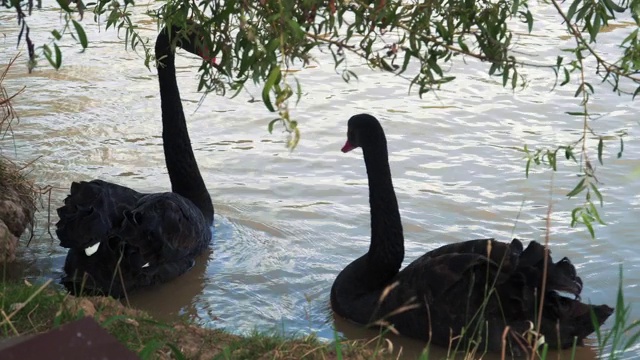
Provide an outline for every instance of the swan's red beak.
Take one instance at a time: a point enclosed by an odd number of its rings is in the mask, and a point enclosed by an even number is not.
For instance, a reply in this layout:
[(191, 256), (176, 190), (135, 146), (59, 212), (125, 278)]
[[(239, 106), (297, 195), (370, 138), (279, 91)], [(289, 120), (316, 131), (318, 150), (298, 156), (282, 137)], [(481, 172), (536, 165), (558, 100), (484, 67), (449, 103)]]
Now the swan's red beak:
[(342, 148), (341, 151), (344, 153), (346, 153), (354, 149), (355, 147), (347, 140), (345, 144)]
[(209, 56), (210, 53), (208, 48), (205, 45), (203, 48), (203, 51), (199, 53), (200, 57), (205, 61), (208, 62), (213, 65), (216, 64), (216, 58), (214, 57)]
[[(203, 44), (202, 48), (202, 52), (201, 50), (198, 55), (206, 62), (208, 62), (213, 65), (217, 64), (216, 63), (216, 58), (209, 55), (210, 53), (210, 51), (208, 47)], [(203, 41), (204, 44), (204, 38), (202, 36), (201, 40)]]

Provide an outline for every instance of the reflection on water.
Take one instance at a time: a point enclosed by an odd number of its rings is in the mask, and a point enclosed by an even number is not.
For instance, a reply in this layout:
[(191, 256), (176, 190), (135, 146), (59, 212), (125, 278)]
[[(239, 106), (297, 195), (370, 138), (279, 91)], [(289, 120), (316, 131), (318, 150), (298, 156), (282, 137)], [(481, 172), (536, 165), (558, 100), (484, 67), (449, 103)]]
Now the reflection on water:
[(156, 316), (159, 321), (170, 321), (182, 316), (193, 318), (197, 317), (197, 312), (195, 308), (194, 300), (202, 293), (206, 283), (206, 279), (207, 275), (206, 271), (209, 261), (213, 255), (213, 251), (210, 249), (197, 258), (194, 266), (189, 272), (177, 279), (175, 279), (165, 286), (156, 286), (144, 289), (133, 294), (128, 298), (123, 301), (136, 308), (143, 308)]
[[(525, 240), (544, 240), (551, 173), (535, 168), (526, 180), (521, 153), (515, 150), (526, 144), (531, 148), (575, 141), (582, 127), (581, 120), (564, 114), (578, 107), (573, 88), (558, 88), (552, 94), (553, 74), (537, 69), (521, 70), (530, 82), (527, 88), (512, 93), (487, 77), (484, 63), (454, 64), (451, 70), (457, 81), (422, 98), (407, 93), (408, 84), (403, 79), (370, 71), (365, 64), (352, 64), (359, 82), (346, 84), (335, 74), (330, 58), (317, 53), (320, 65), (295, 72), (306, 93), (293, 112), (302, 127), (302, 140), (294, 153), (285, 149), (285, 134), (276, 128), (272, 136), (265, 128), (272, 117), (261, 104), (241, 95), (233, 99), (208, 96), (198, 109), (197, 76), (198, 61), (181, 53), (177, 60), (178, 76), (193, 147), (216, 208), (214, 250), (189, 273), (165, 285), (132, 295), (130, 302), (160, 317), (188, 316), (207, 326), (225, 328), (238, 333), (255, 329), (279, 329), (291, 334), (315, 332), (323, 339), (333, 339), (334, 322), (327, 303), (331, 284), (340, 270), (367, 250), (370, 229), (367, 181), (361, 153), (341, 154), (348, 116), (367, 111), (379, 117), (388, 137), (391, 166), (405, 230), (406, 248), (405, 265), (430, 249), (452, 242), (490, 236), (505, 240), (515, 236)], [(137, 54), (125, 51), (114, 31), (98, 32), (95, 24), (85, 22), (91, 45), (83, 54), (70, 44), (64, 44), (64, 67), (58, 72), (44, 66), (27, 75), (24, 55), (5, 81), (9, 93), (26, 85), (27, 90), (14, 104), (22, 119), (16, 127), (15, 146), (0, 141), (0, 149), (12, 148), (19, 160), (26, 161), (42, 156), (32, 170), (40, 182), (55, 186), (52, 208), (59, 207), (71, 181), (98, 178), (149, 192), (170, 190), (162, 151), (159, 96), (155, 72), (146, 69)], [(599, 86), (591, 107), (603, 117), (592, 125), (599, 131), (627, 130), (623, 159), (617, 159), (617, 144), (607, 142), (598, 174), (606, 203), (602, 211), (608, 226), (596, 228), (598, 239), (593, 241), (585, 229), (568, 227), (571, 209), (581, 202), (564, 197), (576, 184), (576, 165), (563, 161), (553, 180), (551, 246), (555, 257), (570, 256), (585, 282), (583, 298), (593, 303), (615, 304), (619, 263), (624, 265), (624, 287), (628, 303), (640, 301), (640, 259), (637, 240), (640, 182), (631, 173), (640, 167), (637, 121), (640, 105)], [(572, 45), (562, 38), (564, 29), (546, 8), (530, 4), (538, 16), (534, 36), (521, 36), (515, 49), (533, 61), (554, 61), (560, 49)], [(46, 213), (41, 213), (35, 239), (24, 255), (30, 279), (59, 277), (65, 254), (46, 234)], [(31, 33), (36, 41), (47, 38), (60, 19), (55, 11), (34, 12)], [(612, 56), (630, 28), (613, 24), (601, 37), (597, 49)], [(376, 335), (336, 321), (335, 327), (349, 338)], [(15, 54), (15, 43), (9, 36), (1, 42), (0, 64)], [(0, 22), (0, 31), (11, 35), (14, 18)], [(589, 347), (579, 350), (589, 359), (594, 353)], [(147, 23), (145, 32), (153, 37), (155, 29)], [(640, 318), (640, 310), (632, 307), (632, 318)], [(405, 353), (423, 347), (405, 345)], [(261, 89), (247, 89), (255, 97)]]

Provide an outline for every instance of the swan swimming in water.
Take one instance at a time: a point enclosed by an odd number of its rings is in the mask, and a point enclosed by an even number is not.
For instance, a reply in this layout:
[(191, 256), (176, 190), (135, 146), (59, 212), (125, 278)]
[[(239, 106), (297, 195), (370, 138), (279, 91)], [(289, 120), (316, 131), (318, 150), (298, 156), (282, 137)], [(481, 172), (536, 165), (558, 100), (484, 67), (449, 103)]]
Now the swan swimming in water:
[[(109, 295), (119, 298), (136, 289), (166, 282), (186, 272), (194, 265), (195, 257), (203, 252), (211, 243), (214, 212), (211, 198), (199, 170), (191, 145), (176, 79), (175, 54), (170, 42), (182, 29), (175, 26), (162, 29), (157, 38), (155, 46), (161, 101), (164, 153), (172, 191), (163, 193), (145, 194), (120, 185), (99, 180), (73, 182), (62, 207), (56, 210), (60, 219), (56, 225), (56, 232), (61, 246), (69, 249), (65, 262), (62, 283), (73, 294)], [(183, 49), (207, 59), (197, 47), (198, 40), (197, 31), (191, 31), (189, 39), (177, 44)]]
[[(582, 344), (583, 339), (595, 330), (590, 315), (592, 310), (600, 326), (612, 313), (613, 309), (605, 305), (586, 305), (579, 300), (582, 283), (569, 259), (564, 258), (554, 263), (541, 244), (533, 241), (525, 248), (518, 239), (505, 243), (489, 239), (472, 240), (443, 246), (426, 253), (399, 272), (404, 256), (403, 230), (390, 170), (386, 138), (382, 127), (375, 117), (365, 114), (352, 116), (348, 123), (347, 141), (341, 151), (346, 152), (362, 147), (368, 177), (371, 221), (371, 242), (368, 252), (345, 267), (336, 278), (331, 290), (330, 303), (335, 313), (358, 324), (382, 326), (391, 325), (402, 335), (434, 343), (440, 346), (456, 346), (462, 336), (464, 344), (480, 339), (479, 348), (497, 352), (502, 349), (503, 334), (506, 334), (508, 350), (515, 355), (530, 353), (531, 347), (524, 335), (537, 320), (538, 305), (544, 300), (540, 329), (551, 349), (572, 347), (573, 343)], [(545, 293), (537, 295), (542, 287), (545, 258), (548, 264)]]

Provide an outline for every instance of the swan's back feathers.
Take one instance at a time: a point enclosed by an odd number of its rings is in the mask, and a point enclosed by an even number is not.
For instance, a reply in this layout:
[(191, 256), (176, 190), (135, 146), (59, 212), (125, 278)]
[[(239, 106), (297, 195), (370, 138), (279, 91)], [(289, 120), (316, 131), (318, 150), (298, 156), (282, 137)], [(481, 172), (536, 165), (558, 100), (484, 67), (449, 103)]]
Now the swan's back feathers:
[[(522, 333), (526, 332), (531, 323), (536, 323), (539, 302), (544, 298), (544, 304), (541, 331), (552, 348), (572, 346), (575, 337), (580, 345), (584, 338), (594, 331), (589, 312), (594, 311), (599, 324), (603, 323), (613, 311), (606, 305), (595, 306), (584, 304), (579, 299), (583, 281), (577, 276), (575, 268), (566, 257), (555, 263), (547, 254), (546, 292), (541, 297), (545, 253), (544, 246), (532, 241), (524, 251), (521, 241), (515, 239), (510, 243), (503, 243), (490, 239), (480, 239), (443, 246), (427, 253), (410, 264), (396, 275), (389, 284), (397, 283), (376, 306), (365, 305), (382, 295), (383, 289), (371, 296), (363, 296), (337, 284), (332, 292), (333, 308), (355, 321), (365, 324), (372, 324), (381, 319), (393, 324), (400, 333), (425, 340), (429, 339), (429, 323), (432, 328), (432, 343), (448, 347), (451, 335), (461, 334), (462, 329), (476, 329), (492, 350), (500, 350), (504, 326), (510, 326), (509, 338), (514, 355), (531, 351), (526, 345), (524, 349)], [(395, 311), (407, 305), (409, 300), (416, 308), (388, 317)], [(354, 319), (345, 313), (359, 313), (362, 319)], [(371, 310), (366, 316), (361, 314), (365, 306)], [(573, 298), (560, 295), (559, 291), (571, 294)], [(481, 325), (486, 321), (489, 327)]]
[(157, 264), (161, 261), (171, 261), (199, 254), (208, 245), (211, 238), (211, 233), (202, 213), (187, 199), (174, 193), (166, 193), (152, 194), (143, 196), (132, 210), (126, 210), (121, 232), (122, 239), (131, 246), (138, 248), (148, 262)]

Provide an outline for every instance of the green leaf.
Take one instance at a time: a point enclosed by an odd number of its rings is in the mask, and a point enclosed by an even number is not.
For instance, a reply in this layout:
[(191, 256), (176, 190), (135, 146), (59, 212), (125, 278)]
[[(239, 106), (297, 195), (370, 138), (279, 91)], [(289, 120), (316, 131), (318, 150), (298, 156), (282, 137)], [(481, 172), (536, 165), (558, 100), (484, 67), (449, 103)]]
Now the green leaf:
[(563, 86), (567, 84), (570, 80), (570, 74), (567, 68), (565, 66), (564, 69), (564, 77), (565, 75), (563, 82), (559, 85), (562, 86)]
[(586, 113), (582, 112), (564, 112), (567, 114), (573, 116), (582, 116), (587, 115)]
[(586, 179), (587, 178), (583, 177), (573, 190), (566, 195), (568, 197), (572, 197), (578, 194), (583, 191), (586, 187), (584, 184)]
[(76, 21), (72, 20), (75, 30), (77, 34), (83, 50), (87, 48), (88, 46), (88, 42), (86, 34), (84, 30), (80, 24)]
[(265, 105), (270, 112), (276, 112), (271, 102), (270, 95), (271, 90), (278, 81), (281, 75), (280, 68), (279, 66), (274, 66), (271, 71), (269, 75), (262, 91), (262, 99)]
[(593, 240), (594, 238), (595, 240), (595, 235), (591, 219), (589, 217), (586, 213), (582, 213), (582, 221), (587, 228)]
[(511, 11), (511, 12), (515, 14), (518, 9), (519, 5), (520, 5), (520, 1), (518, 0), (514, 0), (512, 4)]
[(47, 44), (43, 45), (43, 54), (44, 56), (50, 64), (51, 66), (55, 68), (55, 64), (56, 64), (52, 57), (51, 49), (50, 49)]
[(384, 58), (381, 58), (380, 60), (380, 64), (382, 69), (389, 72), (393, 72), (395, 71), (394, 67), (389, 64)]
[(526, 11), (524, 15), (528, 26), (528, 32), (531, 33), (532, 31), (534, 21), (532, 13), (530, 11)]
[(581, 207), (577, 207), (572, 210), (571, 217), (572, 221), (571, 222), (571, 227), (574, 227), (578, 221), (578, 215), (579, 211), (581, 214), (582, 209)]
[(603, 199), (602, 195), (595, 184), (594, 183), (590, 183), (590, 186), (593, 191), (596, 195), (599, 201), (601, 206), (603, 206)]
[(570, 21), (572, 19), (576, 11), (577, 7), (581, 2), (583, 0), (574, 0), (569, 9), (567, 13), (567, 17)]
[(56, 70), (60, 68), (62, 60), (62, 55), (60, 50), (57, 44), (55, 43), (54, 42), (55, 60), (55, 64), (54, 66)]
[(575, 161), (576, 160), (571, 147), (569, 146), (568, 145), (565, 149), (565, 156), (567, 160), (572, 159)]
[(584, 83), (582, 84), (580, 84), (574, 95), (574, 97), (578, 97), (579, 93), (580, 95), (584, 89)]
[[(637, 344), (640, 337), (640, 332), (635, 332), (633, 335), (628, 338), (628, 340), (624, 346), (623, 349), (629, 349)], [(636, 325), (640, 325), (640, 322), (636, 322), (631, 326)], [(624, 333), (629, 333), (629, 331), (625, 329)]]
[[(409, 63), (412, 56), (410, 51), (408, 49), (406, 52), (405, 50), (405, 55), (404, 59), (403, 64), (398, 74), (402, 74), (407, 68)], [(640, 91), (640, 86), (639, 89)]]
[(506, 66), (503, 72), (502, 77), (503, 83), (503, 87), (506, 87), (506, 85), (508, 81), (509, 77), (508, 66)]
[(527, 160), (525, 172), (526, 176), (527, 179), (529, 175), (529, 171), (532, 160), (532, 158), (530, 158)]
[(275, 123), (282, 120), (281, 118), (277, 118), (272, 120), (271, 120), (268, 125), (268, 130), (270, 134), (272, 133)]
[(584, 85), (589, 88), (590, 93), (593, 94), (594, 94), (594, 89), (590, 83), (585, 82)]
[(620, 151), (618, 152), (617, 157), (618, 159), (622, 157), (622, 155), (624, 148), (624, 143), (622, 137), (620, 139)]
[(296, 84), (296, 106), (297, 106), (302, 96), (302, 88), (300, 83), (297, 77), (294, 77)]
[(595, 42), (598, 34), (600, 30), (601, 20), (601, 18), (600, 13), (596, 12), (592, 23), (588, 30), (589, 30), (590, 40), (590, 42)]
[(499, 69), (500, 65), (497, 63), (492, 63), (489, 70), (489, 75), (493, 75), (495, 72), (495, 71)]
[(549, 162), (553, 170), (553, 171), (557, 171), (557, 163), (556, 159), (557, 155), (557, 149), (556, 152), (550, 153), (548, 155)]
[(603, 151), (603, 138), (601, 137), (599, 138), (598, 149), (598, 159), (601, 165), (603, 165), (602, 157)]
[(603, 225), (606, 225), (602, 220), (599, 215), (599, 213), (593, 203), (590, 202), (589, 205), (589, 212), (594, 218), (597, 222)]
[(56, 0), (58, 4), (65, 12), (70, 13), (73, 11), (68, 7), (69, 1), (61, 0)]
[(605, 3), (606, 8), (616, 12), (621, 13), (625, 12), (626, 8), (620, 6), (613, 1), (611, 0), (604, 0), (604, 5)]
[(459, 36), (457, 40), (458, 44), (463, 52), (465, 53), (469, 53), (469, 49), (465, 42), (464, 44), (463, 37), (461, 36)]
[(57, 30), (54, 30), (51, 32), (52, 34), (56, 40), (60, 40), (62, 36)]

